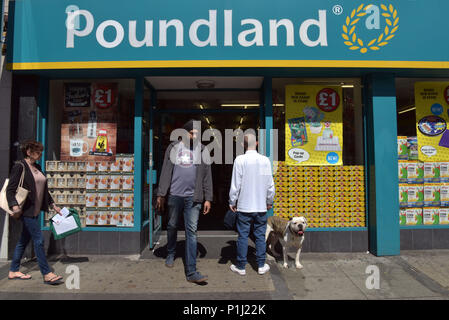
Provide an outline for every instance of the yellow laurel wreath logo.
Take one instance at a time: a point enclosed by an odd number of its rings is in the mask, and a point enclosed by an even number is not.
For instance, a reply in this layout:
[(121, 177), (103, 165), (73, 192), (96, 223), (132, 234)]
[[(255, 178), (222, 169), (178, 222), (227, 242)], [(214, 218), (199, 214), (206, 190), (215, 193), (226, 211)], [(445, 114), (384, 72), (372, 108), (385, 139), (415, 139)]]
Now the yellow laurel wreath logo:
[(381, 49), (380, 47), (386, 46), (392, 38), (394, 38), (399, 26), (399, 19), (397, 10), (390, 4), (388, 8), (383, 4), (380, 5), (382, 11), (382, 15), (385, 19), (386, 25), (381, 35), (378, 37), (366, 42), (357, 36), (356, 30), (356, 26), (362, 17), (366, 16), (367, 14), (366, 10), (370, 8), (372, 4), (367, 5), (361, 4), (358, 8), (353, 10), (350, 16), (347, 16), (345, 25), (343, 25), (343, 29), (342, 38), (347, 41), (343, 42), (348, 46), (350, 50), (360, 50), (361, 53), (366, 53), (370, 50), (376, 51)]

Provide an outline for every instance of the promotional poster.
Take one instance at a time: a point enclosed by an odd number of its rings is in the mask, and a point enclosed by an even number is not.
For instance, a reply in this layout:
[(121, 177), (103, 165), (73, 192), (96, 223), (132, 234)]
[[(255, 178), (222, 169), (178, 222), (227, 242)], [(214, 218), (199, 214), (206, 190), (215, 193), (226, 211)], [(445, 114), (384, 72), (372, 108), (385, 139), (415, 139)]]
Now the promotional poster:
[(117, 113), (117, 96), (118, 88), (116, 83), (67, 83), (64, 89), (64, 111), (63, 122), (61, 126), (61, 160), (81, 161), (92, 160), (102, 161), (100, 160), (110, 161), (114, 159), (116, 152), (117, 128), (117, 123), (115, 118)]
[(342, 165), (343, 136), (342, 119), (342, 91), (340, 87), (312, 85), (288, 85), (286, 89), (286, 139), (285, 143), (286, 149), (286, 162), (290, 165), (302, 165), (306, 166), (321, 165)]
[(449, 157), (449, 131), (447, 131), (447, 123), (449, 120), (449, 82), (417, 82), (415, 85), (415, 95), (416, 117), (417, 132), (419, 160), (425, 162), (439, 162), (446, 161)]

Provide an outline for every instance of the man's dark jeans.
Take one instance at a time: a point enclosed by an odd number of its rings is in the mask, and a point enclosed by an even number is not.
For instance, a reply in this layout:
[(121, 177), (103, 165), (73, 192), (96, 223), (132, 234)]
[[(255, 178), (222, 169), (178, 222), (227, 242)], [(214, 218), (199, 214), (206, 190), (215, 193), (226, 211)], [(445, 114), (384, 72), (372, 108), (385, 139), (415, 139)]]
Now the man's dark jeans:
[(174, 256), (176, 251), (177, 231), (177, 227), (178, 219), (180, 214), (184, 214), (186, 240), (185, 249), (185, 275), (188, 277), (196, 273), (197, 241), (197, 229), (200, 211), (201, 207), (201, 203), (197, 203), (193, 202), (193, 197), (182, 197), (169, 195), (168, 200), (168, 207), (169, 219), (167, 227), (167, 247), (168, 255)]
[(254, 228), (254, 232), (256, 251), (256, 256), (257, 264), (259, 268), (264, 266), (266, 258), (266, 249), (265, 236), (267, 225), (267, 221), (268, 217), (266, 212), (256, 212), (254, 213), (238, 212), (237, 217), (237, 229), (238, 233), (237, 248), (237, 261), (236, 268), (244, 270), (247, 263), (248, 241), (252, 224)]

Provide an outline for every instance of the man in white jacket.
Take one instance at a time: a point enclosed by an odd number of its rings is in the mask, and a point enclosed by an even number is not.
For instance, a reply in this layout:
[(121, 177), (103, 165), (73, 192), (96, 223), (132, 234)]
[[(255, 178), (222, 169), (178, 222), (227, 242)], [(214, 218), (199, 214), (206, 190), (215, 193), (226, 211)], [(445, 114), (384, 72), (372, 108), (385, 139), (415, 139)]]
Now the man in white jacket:
[(265, 263), (266, 257), (266, 252), (265, 235), (267, 224), (267, 210), (271, 209), (274, 200), (275, 190), (270, 160), (257, 152), (257, 142), (255, 134), (250, 133), (244, 135), (244, 146), (246, 151), (244, 155), (237, 156), (234, 162), (231, 186), (229, 196), (229, 205), (232, 211), (237, 212), (237, 229), (238, 233), (237, 250), (237, 263), (231, 265), (231, 270), (241, 275), (246, 275), (245, 269), (247, 262), (248, 241), (251, 225), (254, 225), (254, 233), (256, 249), (256, 258), (258, 266), (258, 273), (263, 274), (269, 271), (270, 267)]

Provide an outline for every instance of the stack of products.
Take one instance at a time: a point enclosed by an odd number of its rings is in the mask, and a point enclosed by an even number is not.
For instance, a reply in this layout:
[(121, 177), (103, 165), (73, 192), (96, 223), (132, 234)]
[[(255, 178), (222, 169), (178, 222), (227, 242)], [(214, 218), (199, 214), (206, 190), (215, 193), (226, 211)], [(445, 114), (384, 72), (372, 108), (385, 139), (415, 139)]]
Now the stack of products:
[[(80, 162), (48, 161), (46, 161), (46, 174), (49, 191), (56, 204), (60, 207), (75, 208), (79, 214), (80, 220), (83, 226), (85, 226), (86, 217), (85, 214), (85, 199), (86, 193), (85, 189), (86, 179), (86, 162)], [(55, 212), (52, 210), (45, 214), (44, 222), (45, 226), (49, 226), (50, 219), (54, 216)]]
[(400, 205), (399, 216), (400, 225), (428, 225), (449, 224), (448, 216), (449, 212), (449, 162), (419, 162), (417, 154), (417, 144), (416, 137), (401, 137), (398, 137), (398, 153), (399, 201)]
[[(83, 168), (82, 174), (79, 172), (78, 176), (71, 171), (65, 171), (64, 180), (60, 177), (60, 172), (52, 172), (51, 168), (56, 167), (65, 168), (71, 168), (71, 162), (53, 161), (47, 161), (48, 180), (50, 191), (55, 201), (58, 206), (73, 207), (79, 211), (83, 226), (103, 226), (134, 227), (134, 160), (133, 155), (123, 154), (118, 154), (115, 161), (96, 161), (78, 162), (78, 168)], [(54, 213), (52, 213), (45, 219), (48, 220), (52, 217)], [(75, 180), (71, 177), (74, 176)]]
[(86, 225), (91, 226), (103, 226), (134, 227), (134, 162), (133, 155), (123, 155), (121, 154), (116, 156), (116, 162), (88, 162), (86, 166)]
[(365, 202), (365, 175), (363, 166), (326, 166), (316, 167), (288, 166), (283, 162), (277, 162), (275, 166), (274, 178), (276, 190), (276, 195), (274, 205), (274, 214), (283, 218), (288, 219), (297, 216), (303, 216), (307, 218), (309, 227), (314, 228), (365, 227), (366, 223)]

